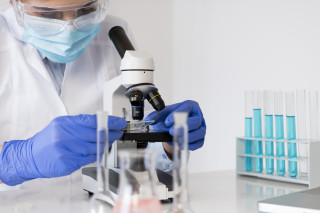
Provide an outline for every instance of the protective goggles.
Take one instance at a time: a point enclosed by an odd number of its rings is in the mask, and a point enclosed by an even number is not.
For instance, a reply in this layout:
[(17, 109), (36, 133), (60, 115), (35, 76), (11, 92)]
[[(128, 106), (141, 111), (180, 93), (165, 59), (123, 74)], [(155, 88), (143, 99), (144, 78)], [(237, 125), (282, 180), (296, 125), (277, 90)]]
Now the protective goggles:
[(91, 0), (87, 2), (76, 4), (61, 6), (47, 6), (33, 5), (25, 3), (27, 1), (17, 0), (13, 0), (13, 5), (18, 22), (21, 26), (26, 28), (26, 26), (46, 28), (47, 27), (49, 31), (48, 33), (52, 30), (71, 30), (75, 29), (80, 30), (86, 30), (85, 28), (98, 24), (105, 18), (109, 4), (109, 0)]

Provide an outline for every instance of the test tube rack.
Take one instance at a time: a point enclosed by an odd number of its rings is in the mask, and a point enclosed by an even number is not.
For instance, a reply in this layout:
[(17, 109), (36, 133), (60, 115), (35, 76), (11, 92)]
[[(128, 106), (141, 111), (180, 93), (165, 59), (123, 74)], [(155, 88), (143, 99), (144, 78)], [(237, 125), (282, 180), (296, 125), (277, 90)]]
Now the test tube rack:
[[(238, 137), (236, 140), (237, 146), (236, 150), (237, 172), (239, 175), (252, 176), (267, 179), (300, 184), (307, 185), (312, 188), (320, 186), (320, 140), (297, 140), (293, 141), (272, 139), (258, 138), (254, 138)], [(288, 149), (288, 143), (296, 143), (297, 147), (297, 159), (289, 159), (287, 151)], [(288, 169), (289, 165), (289, 161), (297, 161), (298, 173), (296, 177), (290, 177)], [(284, 158), (280, 158), (276, 156), (277, 151), (276, 148), (276, 143), (284, 143), (286, 152)], [(281, 176), (277, 172), (277, 160), (285, 160), (285, 174)], [(268, 174), (265, 169), (266, 167), (266, 159), (274, 159), (274, 170), (272, 174)], [(267, 156), (265, 150), (265, 146), (266, 142), (273, 142), (274, 152), (274, 156)], [(263, 168), (264, 168), (262, 172), (255, 172), (255, 158), (263, 158)], [(255, 149), (254, 145), (256, 141), (262, 141), (263, 153), (262, 155), (255, 155)], [(300, 156), (299, 149), (304, 146), (308, 149), (308, 154), (305, 156)], [(307, 167), (307, 172), (301, 172), (300, 168), (302, 164)], [(246, 144), (251, 143), (251, 151), (246, 150)], [(246, 159), (251, 159), (251, 165), (248, 166), (248, 160)], [(247, 168), (251, 166), (251, 170)], [(253, 154), (246, 154), (251, 153)]]

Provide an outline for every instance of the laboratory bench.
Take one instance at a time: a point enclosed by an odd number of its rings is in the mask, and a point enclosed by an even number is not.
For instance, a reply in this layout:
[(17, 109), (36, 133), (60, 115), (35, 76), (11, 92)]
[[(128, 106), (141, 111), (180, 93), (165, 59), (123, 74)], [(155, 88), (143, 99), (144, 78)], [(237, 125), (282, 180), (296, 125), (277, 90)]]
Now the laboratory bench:
[[(192, 209), (197, 213), (212, 212), (222, 212), (231, 213), (235, 212), (244, 213), (258, 212), (257, 207), (257, 201), (269, 198), (307, 189), (307, 186), (273, 181), (269, 180), (259, 179), (252, 177), (238, 176), (234, 170), (192, 174), (189, 175), (189, 183), (190, 201)], [(18, 187), (12, 189), (12, 191), (0, 191), (0, 213), (64, 213), (69, 213), (73, 212), (80, 213), (84, 212), (88, 209), (90, 197), (87, 192), (82, 190), (81, 172), (77, 171), (70, 176), (50, 179), (38, 179), (27, 182)], [(167, 209), (170, 204), (163, 204), (163, 210)]]

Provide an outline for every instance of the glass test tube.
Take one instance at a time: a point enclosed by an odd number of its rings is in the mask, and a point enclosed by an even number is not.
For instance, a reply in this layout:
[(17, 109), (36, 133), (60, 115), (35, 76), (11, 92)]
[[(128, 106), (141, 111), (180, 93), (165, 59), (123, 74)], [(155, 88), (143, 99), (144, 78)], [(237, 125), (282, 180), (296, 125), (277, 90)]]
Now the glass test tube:
[[(304, 140), (308, 138), (307, 135), (307, 124), (306, 105), (306, 97), (305, 90), (297, 90), (296, 92), (296, 96), (297, 116), (297, 135), (298, 139), (300, 139)], [(306, 152), (307, 144), (302, 143), (298, 143), (299, 156), (302, 157), (306, 157)], [(300, 173), (307, 173), (307, 162), (303, 161), (299, 161), (299, 169)]]
[[(318, 91), (310, 91), (309, 96), (310, 117), (310, 139), (315, 140), (319, 140), (319, 121), (318, 96)], [(309, 154), (309, 150), (310, 152), (308, 145), (307, 145), (300, 149), (300, 156), (303, 157), (310, 157)], [(306, 170), (307, 171), (301, 171), (308, 173), (308, 169), (309, 171), (308, 164)]]
[(109, 179), (108, 162), (107, 164), (109, 148), (108, 143), (108, 112), (102, 111), (98, 111), (97, 114), (97, 172), (97, 183), (98, 187), (97, 190), (90, 200), (90, 213), (105, 212), (109, 210), (109, 204), (114, 205), (114, 200), (113, 196), (109, 193)]
[(173, 179), (173, 183), (175, 195), (173, 199), (173, 203), (167, 213), (191, 213), (194, 211), (190, 207), (189, 203), (188, 184), (188, 173), (187, 169), (188, 149), (188, 131), (187, 122), (188, 114), (183, 112), (178, 112), (174, 114), (174, 136), (173, 140), (174, 148), (174, 160)]
[[(109, 190), (108, 169), (108, 165), (107, 161), (108, 157), (108, 126), (108, 112), (98, 111), (100, 112), (97, 112), (97, 172), (98, 188), (98, 192), (102, 192), (101, 191), (105, 192)], [(101, 155), (99, 154), (98, 153), (102, 153)]]
[[(261, 92), (257, 91), (254, 91), (253, 96), (253, 110), (254, 130), (254, 138), (262, 138), (262, 130), (261, 111)], [(263, 155), (262, 142), (261, 140), (255, 140), (254, 143), (255, 155)], [(263, 158), (255, 158), (255, 170), (257, 173), (261, 173), (263, 170)]]
[[(273, 91), (265, 91), (263, 92), (264, 104), (265, 124), (265, 138), (268, 139), (273, 139)], [(274, 154), (273, 141), (266, 141), (265, 144), (265, 148), (266, 156), (269, 157), (274, 157)], [(274, 159), (268, 158), (266, 158), (266, 170), (267, 174), (273, 174), (274, 170)]]
[[(276, 140), (285, 140), (284, 139), (284, 129), (283, 110), (283, 103), (284, 101), (283, 96), (283, 92), (281, 91), (275, 91), (274, 94), (274, 104), (275, 124), (275, 134)], [(285, 158), (285, 146), (284, 142), (280, 142), (276, 141), (276, 157), (279, 158)], [(280, 177), (285, 175), (285, 160), (281, 160), (277, 159), (277, 173)]]
[[(286, 112), (287, 132), (287, 140), (290, 141), (296, 141), (296, 135), (295, 116), (295, 103), (294, 92), (286, 92)], [(287, 144), (288, 150), (288, 158), (291, 159), (297, 159), (297, 151), (296, 144), (295, 142), (291, 142)], [(289, 173), (290, 177), (296, 177), (297, 175), (297, 161), (290, 161), (289, 159)]]
[[(246, 91), (245, 94), (245, 137), (252, 138), (252, 129), (253, 105), (253, 92), (251, 91)], [(252, 141), (250, 140), (246, 140), (245, 143), (245, 154), (252, 154)], [(252, 171), (252, 158), (250, 157), (245, 157), (245, 165), (246, 171)]]
[(318, 102), (318, 91), (310, 91), (309, 96), (310, 117), (310, 139), (315, 139), (315, 140), (319, 139), (319, 119)]

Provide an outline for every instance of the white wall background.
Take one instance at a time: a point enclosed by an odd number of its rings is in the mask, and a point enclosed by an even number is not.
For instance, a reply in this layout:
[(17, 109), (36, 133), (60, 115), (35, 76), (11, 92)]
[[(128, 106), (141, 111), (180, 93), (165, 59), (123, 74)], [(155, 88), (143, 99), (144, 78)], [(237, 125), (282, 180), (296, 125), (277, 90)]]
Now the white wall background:
[[(160, 89), (165, 91), (166, 97), (174, 102), (190, 99), (197, 100), (201, 105), (206, 118), (208, 129), (204, 148), (192, 154), (190, 165), (190, 172), (200, 172), (235, 168), (235, 138), (244, 134), (244, 111), (243, 92), (247, 89), (295, 89), (299, 88), (314, 89), (320, 89), (320, 2), (316, 0), (201, 0), (194, 1), (188, 0), (163, 1), (149, 0), (133, 1), (129, 0), (113, 0), (113, 12), (127, 19), (131, 25), (141, 49), (150, 51), (155, 57), (158, 69), (157, 79)], [(167, 35), (172, 32), (171, 36)]]
[[(202, 107), (206, 118), (208, 128), (205, 146), (200, 150), (192, 153), (190, 164), (190, 172), (200, 172), (235, 168), (235, 137), (243, 135), (244, 129), (244, 112), (243, 91), (247, 89), (262, 89), (271, 88), (294, 89), (298, 88), (315, 89), (320, 89), (320, 1), (315, 0), (193, 0), (113, 0), (110, 12), (126, 19), (135, 35), (140, 50), (146, 50), (154, 56), (157, 69), (155, 75), (156, 82), (167, 103), (171, 103), (189, 99), (197, 100)], [(6, 3), (0, 5), (1, 10)]]
[(191, 170), (195, 172), (235, 168), (235, 137), (244, 134), (244, 110), (243, 91), (247, 89), (258, 88), (258, 89), (273, 88), (294, 89), (299, 88), (320, 89), (320, 2), (316, 0), (205, 0), (190, 1), (175, 0), (174, 2), (173, 67), (174, 72), (173, 100), (194, 99), (200, 102), (207, 120), (208, 132), (204, 149), (194, 153), (191, 162)]
[(172, 103), (172, 62), (173, 47), (172, 42), (172, 27), (173, 13), (172, 0), (112, 0), (110, 8), (110, 13), (125, 19), (128, 23), (135, 36), (137, 46), (136, 49), (146, 51), (153, 55), (155, 62), (156, 69), (154, 77), (157, 86), (166, 103)]

